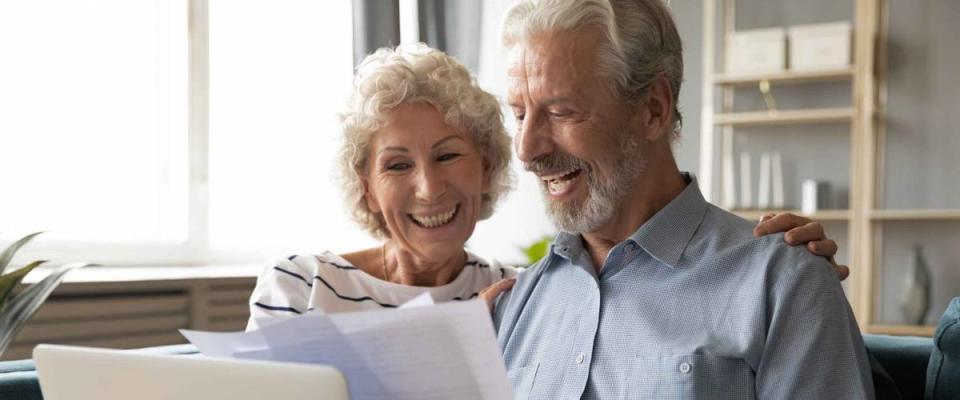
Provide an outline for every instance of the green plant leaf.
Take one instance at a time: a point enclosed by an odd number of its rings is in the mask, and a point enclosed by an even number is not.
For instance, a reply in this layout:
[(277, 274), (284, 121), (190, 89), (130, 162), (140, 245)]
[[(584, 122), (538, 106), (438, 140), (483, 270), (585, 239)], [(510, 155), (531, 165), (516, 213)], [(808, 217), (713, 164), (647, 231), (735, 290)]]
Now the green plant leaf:
[(35, 268), (48, 261), (42, 260), (38, 261), (35, 261), (22, 268), (8, 274), (0, 276), (0, 309), (2, 309), (3, 304), (6, 302), (7, 298), (16, 286), (16, 285), (20, 283), (27, 274)]
[(537, 262), (547, 254), (552, 237), (544, 236), (543, 238), (522, 249), (522, 250), (527, 257), (528, 266)]
[(2, 275), (18, 250), (35, 237), (44, 232), (40, 231), (41, 232), (35, 232), (25, 236), (15, 242), (5, 249), (0, 255), (0, 275)]
[(81, 263), (66, 264), (55, 269), (41, 281), (25, 289), (0, 308), (0, 354), (2, 354), (22, 327), (44, 302), (58, 285), (69, 271), (93, 264)]

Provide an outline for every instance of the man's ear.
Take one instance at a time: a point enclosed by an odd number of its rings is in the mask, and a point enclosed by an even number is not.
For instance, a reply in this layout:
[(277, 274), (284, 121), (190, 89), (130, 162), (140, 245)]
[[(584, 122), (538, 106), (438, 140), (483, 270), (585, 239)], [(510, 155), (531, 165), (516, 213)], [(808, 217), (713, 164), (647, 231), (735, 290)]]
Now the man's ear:
[(675, 108), (676, 100), (673, 96), (673, 92), (667, 76), (661, 75), (655, 79), (651, 83), (645, 100), (636, 105), (642, 109), (636, 111), (635, 115), (641, 119), (637, 122), (644, 133), (645, 139), (649, 141), (656, 141), (668, 134), (673, 123), (673, 113)]

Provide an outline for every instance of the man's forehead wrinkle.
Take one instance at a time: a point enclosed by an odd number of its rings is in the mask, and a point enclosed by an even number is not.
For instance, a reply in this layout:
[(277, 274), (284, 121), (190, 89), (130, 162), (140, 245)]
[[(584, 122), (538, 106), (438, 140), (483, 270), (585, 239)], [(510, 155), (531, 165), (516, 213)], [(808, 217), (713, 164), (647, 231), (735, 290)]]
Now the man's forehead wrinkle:
[(517, 45), (511, 53), (510, 60), (508, 60), (508, 74), (510, 81), (508, 88), (508, 98), (511, 103), (523, 103), (525, 98), (529, 98), (530, 92), (529, 83), (530, 85), (530, 65), (532, 63), (529, 50), (526, 46), (521, 45)]

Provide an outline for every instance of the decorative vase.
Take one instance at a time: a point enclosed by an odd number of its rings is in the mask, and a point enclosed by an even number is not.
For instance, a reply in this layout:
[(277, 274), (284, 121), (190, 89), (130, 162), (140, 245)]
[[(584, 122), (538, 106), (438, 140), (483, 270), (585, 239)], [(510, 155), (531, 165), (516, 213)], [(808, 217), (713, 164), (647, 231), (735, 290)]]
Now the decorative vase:
[(914, 246), (913, 251), (908, 260), (906, 272), (906, 276), (903, 296), (901, 300), (900, 307), (904, 320), (907, 324), (922, 325), (925, 321), (930, 304), (931, 290), (931, 280), (929, 270), (922, 253), (922, 247), (918, 244)]

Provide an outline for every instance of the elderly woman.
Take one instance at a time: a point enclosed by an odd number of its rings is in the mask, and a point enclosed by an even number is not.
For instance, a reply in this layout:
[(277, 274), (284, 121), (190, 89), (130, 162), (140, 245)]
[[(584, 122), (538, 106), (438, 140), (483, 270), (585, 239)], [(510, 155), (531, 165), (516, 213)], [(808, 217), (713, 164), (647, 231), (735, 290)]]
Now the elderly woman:
[[(425, 292), (439, 302), (483, 297), (490, 304), (495, 296), (511, 286), (516, 270), (486, 260), (464, 249), (478, 221), (490, 217), (496, 202), (509, 188), (510, 137), (505, 133), (497, 99), (477, 86), (467, 70), (450, 56), (422, 45), (379, 50), (365, 59), (358, 69), (350, 109), (342, 115), (344, 139), (340, 160), (345, 198), (355, 220), (367, 231), (384, 242), (380, 246), (340, 255), (328, 251), (317, 255), (301, 255), (269, 261), (261, 275), (250, 301), (251, 315), (248, 330), (256, 328), (263, 319), (295, 315), (314, 310), (331, 313), (396, 307)], [(794, 234), (800, 242), (824, 243), (819, 225), (798, 217), (788, 215), (763, 225), (771, 232), (798, 227)], [(836, 252), (835, 246), (828, 246), (828, 256)]]

